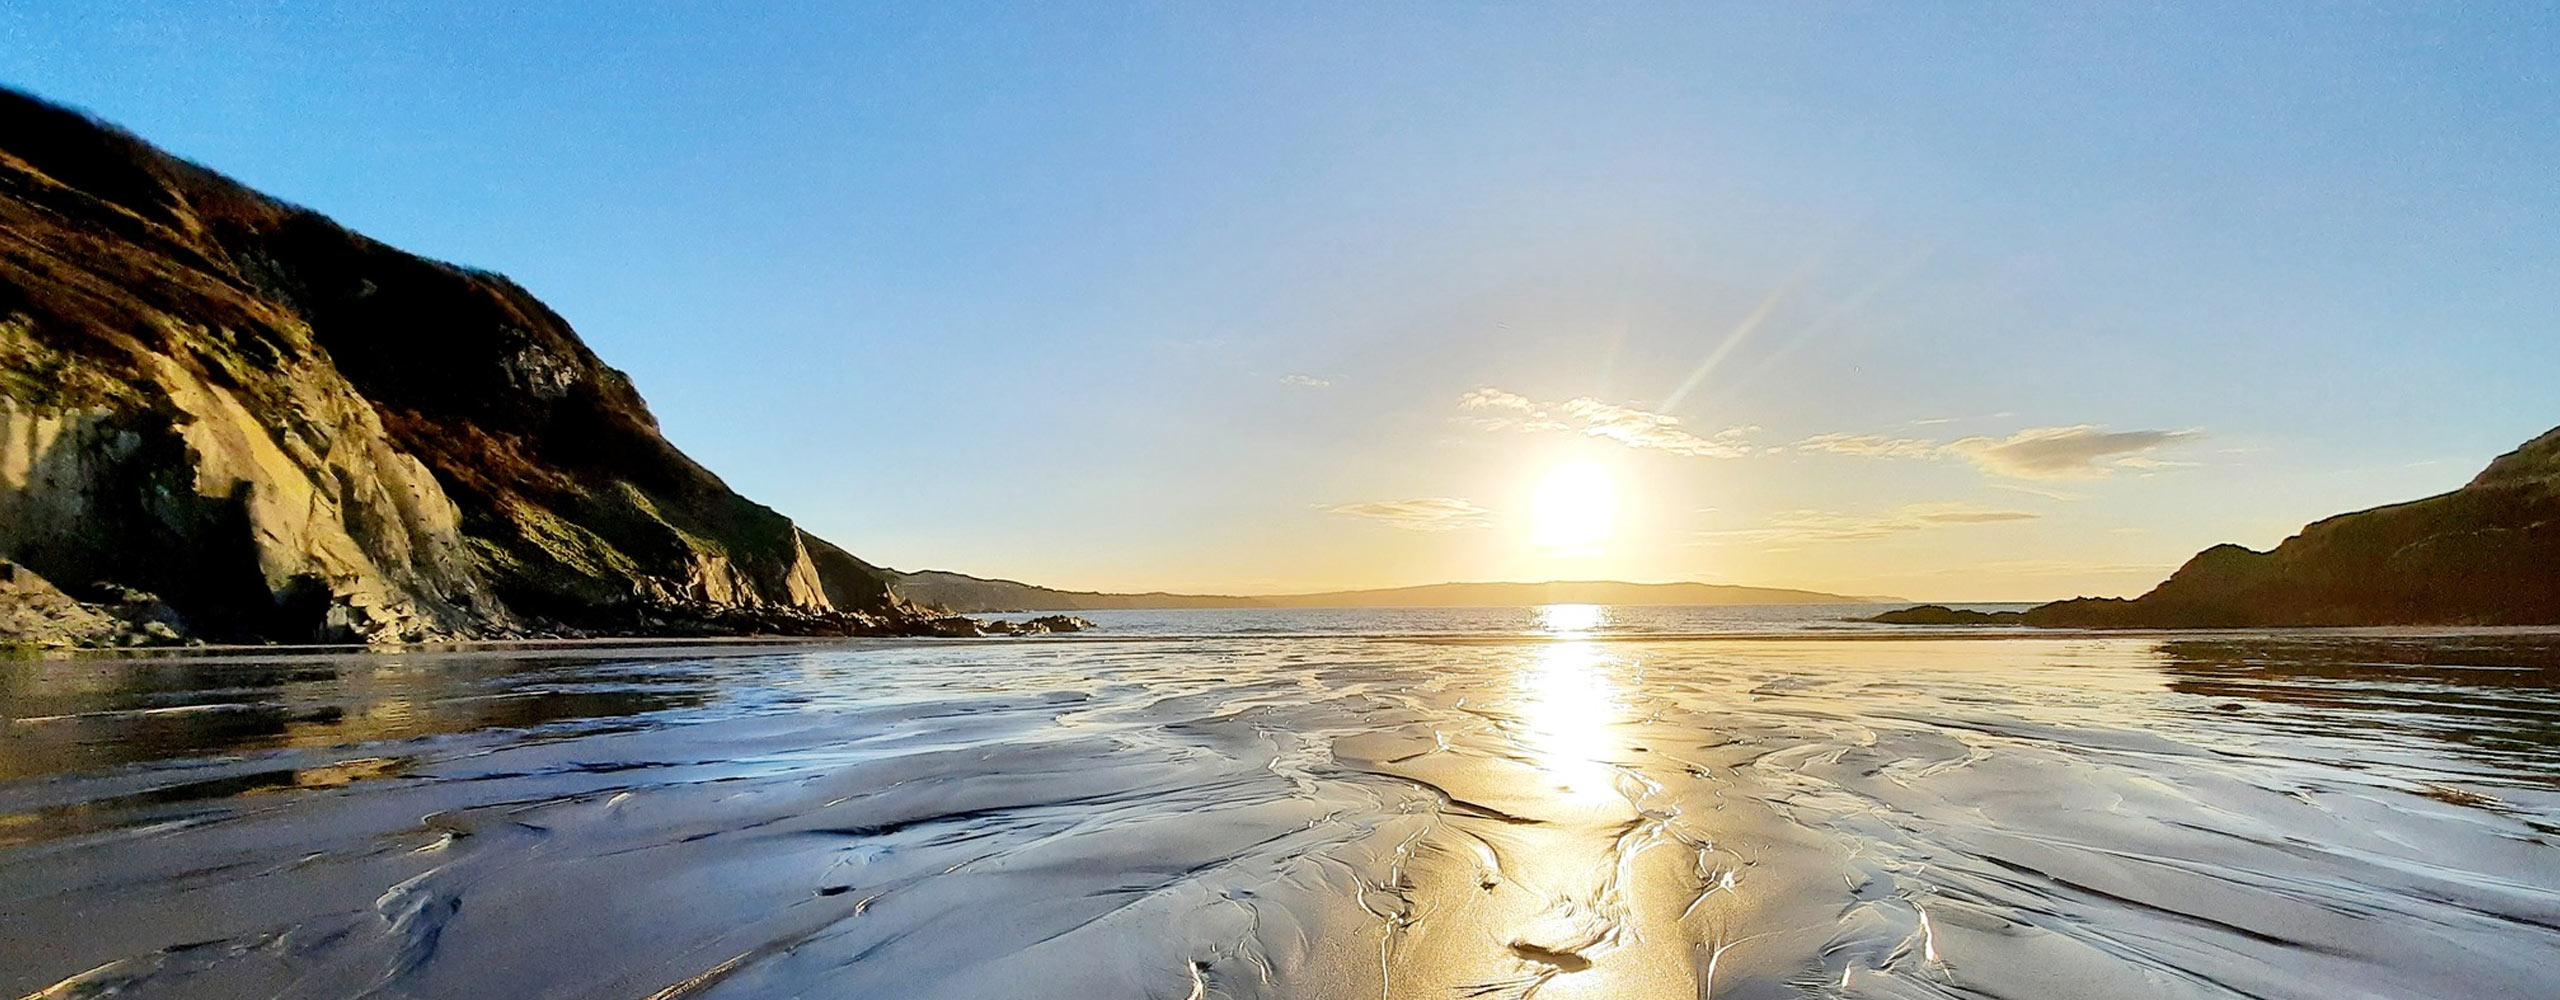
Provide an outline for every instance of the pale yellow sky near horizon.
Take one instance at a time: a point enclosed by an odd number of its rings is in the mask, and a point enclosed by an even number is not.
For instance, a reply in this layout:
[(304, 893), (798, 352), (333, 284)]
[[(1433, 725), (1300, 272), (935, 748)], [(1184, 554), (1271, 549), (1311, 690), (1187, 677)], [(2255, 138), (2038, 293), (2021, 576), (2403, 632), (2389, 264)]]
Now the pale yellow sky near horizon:
[[(1024, 552), (993, 564), (931, 566), (1063, 589), (1260, 595), (1469, 582), (1605, 579), (1644, 583), (1699, 582), (1936, 601), (2037, 601), (2077, 596), (2133, 596), (2149, 589), (2199, 549), (2227, 540), (2265, 549), (2317, 517), (2451, 488), (2470, 474), (2452, 461), (2409, 463), (2384, 475), (2288, 470), (2258, 446), (2191, 430), (2116, 433), (2085, 426), (2039, 427), (1957, 436), (1943, 428), (2005, 420), (1921, 421), (1895, 435), (1831, 433), (1781, 440), (1748, 426), (1702, 434), (1659, 412), (1586, 398), (1547, 402), (1482, 386), (1458, 395), (1437, 428), (1417, 440), (1412, 480), (1444, 482), (1445, 491), (1325, 504), (1236, 520), (1215, 541), (1224, 551), (1256, 558), (1113, 570), (1109, 554)], [(2221, 470), (2252, 463), (2264, 511), (2210, 504)], [(1874, 502), (1802, 507), (1787, 499), (1802, 489), (1875, 496)], [(1332, 389), (1331, 383), (1307, 377), (1287, 380), (1312, 394)], [(1557, 545), (1559, 527), (1585, 533)], [(1558, 477), (1571, 497), (1557, 510)], [(1587, 508), (1605, 506), (1599, 529)]]

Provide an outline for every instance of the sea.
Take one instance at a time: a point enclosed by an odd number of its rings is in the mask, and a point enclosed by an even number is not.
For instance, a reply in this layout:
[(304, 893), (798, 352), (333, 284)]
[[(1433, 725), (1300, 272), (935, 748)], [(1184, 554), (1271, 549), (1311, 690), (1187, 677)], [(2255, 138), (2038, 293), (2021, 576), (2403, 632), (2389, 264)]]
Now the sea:
[(1890, 627), (1852, 621), (1882, 606), (1662, 608), (1560, 605), (1490, 609), (1092, 611), (1092, 632), (1029, 638), (560, 645), (374, 652), (260, 650), (0, 661), (0, 997), (43, 998), (1633, 998), (2560, 998), (2560, 631), (2395, 629), (2110, 633)]

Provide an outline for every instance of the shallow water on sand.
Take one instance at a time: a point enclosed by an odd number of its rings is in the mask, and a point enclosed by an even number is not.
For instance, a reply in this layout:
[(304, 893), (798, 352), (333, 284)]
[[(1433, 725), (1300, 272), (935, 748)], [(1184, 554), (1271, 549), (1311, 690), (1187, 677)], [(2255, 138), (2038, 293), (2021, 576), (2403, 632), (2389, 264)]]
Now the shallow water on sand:
[(1591, 612), (1562, 612), (1543, 633), (1450, 629), (1269, 635), (1145, 626), (1061, 640), (0, 664), (0, 996), (761, 998), (766, 997), (2550, 997), (2560, 981), (2560, 641), (2547, 636), (2284, 635), (1756, 639), (1592, 628)]

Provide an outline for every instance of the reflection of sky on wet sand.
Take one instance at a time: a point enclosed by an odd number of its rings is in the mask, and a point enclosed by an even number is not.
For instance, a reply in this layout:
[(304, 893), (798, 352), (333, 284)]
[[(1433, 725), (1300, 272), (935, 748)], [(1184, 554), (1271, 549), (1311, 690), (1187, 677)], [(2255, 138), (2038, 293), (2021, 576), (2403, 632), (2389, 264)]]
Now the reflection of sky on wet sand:
[[(701, 657), (386, 659), (9, 675), (4, 757), (45, 777), (1, 783), (0, 886), (0, 946), (0, 995), (199, 996), (504, 995), (719, 1000), (773, 996), (1611, 997), (2548, 996), (2560, 940), (2560, 769), (2542, 749), (2560, 714), (2548, 657), (2504, 645), (2360, 645), (2097, 638), (1733, 641), (1629, 637), (1613, 610), (1558, 607), (1470, 637), (1253, 638), (852, 647)], [(255, 724), (152, 728), (214, 705), (272, 706)], [(2404, 683), (2376, 676), (2376, 662), (2434, 672)]]
[(65, 659), (0, 662), (0, 780), (122, 764), (301, 747), (321, 748), (504, 727), (529, 728), (561, 723), (576, 724), (704, 703), (711, 691), (698, 657), (655, 665), (634, 657), (562, 651), (547, 654), (286, 655), (262, 660), (212, 657), (147, 660)]

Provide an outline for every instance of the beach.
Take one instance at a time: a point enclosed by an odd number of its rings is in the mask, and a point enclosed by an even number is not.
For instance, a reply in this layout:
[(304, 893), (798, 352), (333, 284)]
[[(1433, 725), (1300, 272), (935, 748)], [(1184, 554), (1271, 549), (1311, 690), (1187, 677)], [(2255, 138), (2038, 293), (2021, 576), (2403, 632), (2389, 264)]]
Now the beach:
[(1492, 610), (1097, 612), (1093, 635), (1033, 639), (37, 660), (0, 663), (0, 995), (36, 997), (1939, 997), (2538, 997), (2560, 988), (2560, 636), (2532, 630), (2064, 634), (1864, 630), (1814, 612), (1566, 607)]

